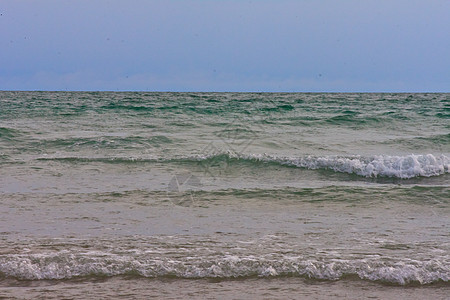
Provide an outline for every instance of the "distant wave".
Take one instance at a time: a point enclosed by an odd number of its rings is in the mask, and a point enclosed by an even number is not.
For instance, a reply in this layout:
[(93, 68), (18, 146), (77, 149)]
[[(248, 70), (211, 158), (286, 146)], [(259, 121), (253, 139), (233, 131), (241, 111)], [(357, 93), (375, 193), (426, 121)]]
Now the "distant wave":
[(0, 127), (0, 138), (4, 138), (4, 139), (8, 140), (15, 137), (20, 136), (21, 132), (18, 130), (12, 128)]
[(354, 174), (365, 177), (391, 177), (403, 179), (407, 179), (417, 177), (432, 177), (450, 173), (450, 158), (443, 154), (439, 156), (435, 156), (431, 154), (412, 154), (403, 156), (378, 155), (367, 157), (358, 155), (350, 156), (314, 156), (310, 155), (297, 157), (288, 157), (260, 154), (241, 155), (228, 152), (214, 155), (199, 155), (174, 158), (151, 158), (129, 157), (45, 157), (37, 158), (40, 160), (55, 160), (73, 162), (93, 162), (116, 163), (137, 163), (148, 162), (171, 163), (193, 163), (215, 161), (213, 162), (225, 161), (229, 164), (248, 163), (253, 165), (258, 164), (274, 164), (291, 167), (296, 167), (314, 170), (324, 169), (342, 173)]
[(103, 149), (107, 148), (116, 149), (122, 149), (133, 148), (131, 149), (141, 148), (144, 150), (150, 150), (161, 147), (161, 145), (173, 143), (173, 139), (160, 135), (156, 135), (148, 137), (130, 136), (126, 137), (110, 136), (86, 137), (56, 138), (58, 139), (45, 139), (29, 142), (30, 147), (39, 147), (47, 149), (63, 148), (70, 149), (74, 149), (83, 147), (95, 149)]
[(339, 280), (349, 276), (355, 276), (363, 280), (387, 282), (400, 285), (404, 285), (413, 283), (428, 284), (441, 281), (446, 282), (450, 281), (450, 267), (441, 261), (437, 260), (418, 261), (412, 260), (381, 260), (374, 258), (349, 260), (341, 259), (304, 259), (300, 257), (287, 257), (267, 258), (259, 256), (244, 256), (226, 255), (206, 258), (194, 255), (183, 258), (167, 258), (150, 255), (137, 256), (131, 255), (121, 255), (104, 252), (92, 251), (84, 253), (72, 253), (67, 250), (49, 254), (5, 255), (0, 256), (0, 277), (11, 277), (24, 280), (65, 279), (87, 276), (107, 276), (130, 275), (153, 278), (164, 277), (173, 277), (189, 279), (202, 278), (235, 278), (258, 277), (301, 277), (324, 280)]

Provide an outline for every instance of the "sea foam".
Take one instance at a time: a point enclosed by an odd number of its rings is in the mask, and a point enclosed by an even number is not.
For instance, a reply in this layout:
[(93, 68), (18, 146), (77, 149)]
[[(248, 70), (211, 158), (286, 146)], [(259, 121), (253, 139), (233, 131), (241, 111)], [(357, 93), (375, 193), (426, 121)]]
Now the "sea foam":
[(352, 156), (339, 156), (335, 155), (321, 156), (305, 155), (307, 156), (281, 156), (266, 154), (237, 154), (230, 151), (211, 155), (200, 155), (182, 156), (169, 158), (157, 157), (70, 157), (45, 156), (36, 158), (38, 160), (52, 160), (68, 162), (96, 162), (117, 164), (161, 163), (184, 163), (215, 162), (226, 161), (228, 166), (241, 162), (278, 164), (283, 166), (296, 167), (314, 170), (323, 169), (343, 173), (354, 174), (365, 177), (393, 177), (403, 179), (407, 179), (417, 177), (432, 177), (450, 173), (450, 158), (443, 154), (436, 156), (432, 154), (413, 154), (402, 156), (379, 155), (371, 156), (354, 155)]
[(278, 257), (277, 259), (251, 256), (227, 256), (206, 258), (197, 256), (174, 259), (159, 257), (117, 255), (109, 253), (73, 253), (62, 252), (50, 254), (8, 255), (0, 257), (0, 277), (11, 277), (23, 280), (30, 280), (67, 279), (86, 276), (109, 276), (132, 275), (151, 278), (166, 277), (173, 277), (189, 279), (204, 278), (276, 277), (291, 276), (325, 280), (339, 280), (346, 276), (356, 276), (363, 280), (387, 282), (400, 285), (404, 285), (412, 283), (427, 284), (440, 281), (446, 282), (450, 281), (450, 267), (439, 260), (422, 261), (404, 260), (386, 261), (381, 262), (377, 259), (357, 259), (353, 260), (337, 259), (304, 259), (300, 257)]
[(405, 179), (422, 176), (427, 177), (437, 176), (449, 173), (450, 167), (450, 159), (443, 154), (437, 157), (431, 154), (412, 154), (403, 156), (378, 155), (367, 157), (358, 155), (350, 156), (314, 156), (310, 155), (297, 157), (291, 156), (291, 157), (262, 154), (256, 154), (242, 155), (230, 153), (220, 154), (221, 155), (197, 157), (200, 160), (214, 159), (223, 156), (233, 160), (243, 160), (256, 162), (275, 163), (288, 166), (292, 166), (309, 169), (325, 169), (332, 170), (336, 172), (354, 174), (365, 177), (393, 177)]
[(428, 177), (441, 175), (449, 172), (449, 166), (450, 162), (449, 158), (444, 155), (437, 157), (431, 154), (421, 155), (413, 155), (399, 156), (379, 155), (371, 157), (353, 156), (349, 157), (329, 156), (317, 157), (309, 156), (291, 159), (281, 158), (280, 162), (284, 164), (290, 164), (299, 167), (311, 169), (330, 169), (336, 172), (351, 173), (366, 177), (395, 177), (405, 179), (421, 176)]

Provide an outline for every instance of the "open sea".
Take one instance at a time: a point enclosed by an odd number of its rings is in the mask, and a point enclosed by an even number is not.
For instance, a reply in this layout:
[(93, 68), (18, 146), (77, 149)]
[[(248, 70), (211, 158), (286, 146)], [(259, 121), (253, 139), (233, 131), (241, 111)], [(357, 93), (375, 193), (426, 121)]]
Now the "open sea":
[(179, 298), (212, 299), (450, 299), (450, 94), (228, 93), (73, 92), (4, 92), (0, 93), (0, 298), (35, 299), (118, 299)]

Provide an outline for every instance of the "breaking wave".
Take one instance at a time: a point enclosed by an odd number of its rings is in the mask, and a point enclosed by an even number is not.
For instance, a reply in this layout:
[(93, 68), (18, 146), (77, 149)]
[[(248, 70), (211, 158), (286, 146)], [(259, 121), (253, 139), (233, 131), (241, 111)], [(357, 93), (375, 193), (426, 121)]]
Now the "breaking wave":
[(441, 281), (446, 282), (450, 281), (450, 266), (437, 260), (423, 261), (406, 260), (398, 261), (383, 261), (375, 259), (360, 259), (354, 260), (332, 259), (325, 260), (305, 259), (298, 257), (285, 257), (276, 259), (251, 256), (241, 257), (230, 255), (208, 259), (197, 256), (181, 258), (169, 258), (145, 256), (127, 256), (101, 252), (81, 253), (74, 254), (67, 251), (52, 254), (6, 255), (0, 257), (0, 277), (10, 277), (22, 280), (67, 279), (86, 276), (107, 276), (130, 275), (152, 278), (163, 277), (171, 277), (191, 279), (202, 278), (235, 278), (258, 277), (300, 277), (323, 280), (339, 280), (349, 276), (355, 276), (364, 280), (385, 282), (398, 285), (415, 284), (428, 284)]
[(341, 156), (308, 156), (295, 158), (285, 157), (278, 157), (262, 155), (252, 155), (247, 157), (247, 159), (268, 162), (276, 162), (285, 165), (294, 166), (309, 169), (328, 169), (337, 172), (353, 174), (366, 177), (393, 177), (405, 179), (422, 176), (425, 177), (437, 176), (449, 173), (450, 165), (450, 159), (444, 155), (437, 157), (431, 154), (421, 155), (412, 155), (400, 156), (378, 155), (372, 157), (354, 156), (345, 157)]
[(256, 166), (261, 166), (261, 164), (273, 164), (291, 167), (303, 168), (313, 170), (331, 170), (335, 172), (353, 174), (364, 177), (391, 177), (403, 179), (408, 179), (416, 177), (430, 177), (443, 175), (450, 173), (450, 158), (443, 154), (436, 156), (432, 154), (412, 154), (403, 156), (378, 155), (367, 157), (358, 155), (350, 156), (314, 156), (310, 155), (298, 157), (287, 157), (262, 154), (255, 154), (243, 155), (228, 152), (212, 155), (205, 155), (187, 156), (176, 158), (164, 158), (116, 157), (41, 157), (37, 160), (52, 160), (63, 161), (71, 163), (83, 162), (122, 163), (199, 163), (211, 163), (226, 162), (228, 166), (240, 163), (246, 163)]

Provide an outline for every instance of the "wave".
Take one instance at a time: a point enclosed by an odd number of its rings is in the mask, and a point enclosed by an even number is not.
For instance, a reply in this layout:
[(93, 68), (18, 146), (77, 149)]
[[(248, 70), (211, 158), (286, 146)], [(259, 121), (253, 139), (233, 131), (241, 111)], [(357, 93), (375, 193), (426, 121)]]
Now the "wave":
[(450, 147), (450, 134), (439, 134), (425, 137), (401, 138), (391, 139), (381, 142), (374, 142), (370, 144), (376, 146), (377, 144), (390, 145), (400, 145), (405, 148), (414, 149), (444, 149)]
[(450, 269), (449, 265), (437, 260), (418, 261), (414, 260), (401, 260), (389, 261), (372, 258), (351, 260), (339, 259), (320, 260), (316, 259), (305, 259), (298, 257), (267, 258), (253, 255), (245, 256), (227, 255), (219, 257), (205, 258), (196, 255), (183, 258), (154, 257), (150, 254), (142, 256), (123, 255), (94, 251), (83, 253), (71, 253), (67, 250), (56, 253), (48, 254), (6, 255), (0, 256), (0, 278), (15, 278), (21, 280), (69, 279), (79, 277), (89, 276), (102, 277), (109, 276), (132, 275), (150, 278), (171, 277), (188, 279), (211, 278), (285, 277), (300, 277), (323, 280), (339, 280), (351, 276), (356, 276), (362, 280), (377, 281), (400, 285), (415, 284), (428, 284), (441, 281), (446, 282), (450, 281)]
[(126, 105), (112, 102), (102, 107), (104, 109), (121, 110), (125, 110), (143, 112), (152, 111), (156, 108), (153, 107), (141, 105)]
[(435, 156), (432, 154), (413, 154), (402, 156), (378, 155), (367, 157), (358, 155), (350, 156), (314, 156), (310, 155), (298, 157), (287, 157), (262, 154), (252, 154), (246, 155), (229, 152), (211, 155), (205, 155), (185, 156), (173, 158), (152, 158), (130, 157), (41, 157), (36, 159), (41, 160), (54, 160), (72, 162), (92, 162), (115, 163), (149, 163), (153, 162), (164, 163), (204, 163), (202, 164), (225, 162), (228, 166), (234, 164), (245, 163), (254, 166), (259, 166), (262, 164), (272, 164), (290, 167), (295, 167), (313, 170), (331, 170), (338, 173), (343, 173), (354, 174), (359, 176), (372, 178), (383, 177), (390, 177), (404, 179), (408, 179), (416, 177), (430, 177), (444, 175), (450, 173), (450, 158), (443, 154), (439, 156)]
[(385, 120), (382, 119), (384, 118), (378, 117), (357, 117), (354, 115), (358, 113), (348, 113), (346, 114), (334, 116), (324, 120), (322, 121), (326, 124), (339, 125), (344, 125), (346, 124), (355, 126), (360, 125), (364, 125), (366, 124), (371, 125), (379, 123)]
[(272, 162), (276, 162), (285, 165), (294, 166), (309, 169), (327, 169), (342, 173), (354, 174), (365, 177), (392, 177), (406, 179), (420, 176), (425, 177), (437, 176), (449, 173), (450, 167), (450, 158), (444, 155), (436, 157), (432, 154), (420, 155), (412, 155), (400, 156), (378, 155), (370, 157), (356, 156), (307, 156), (295, 158), (285, 157), (278, 157), (263, 155), (250, 155), (247, 159), (259, 161)]
[(53, 139), (44, 139), (30, 142), (28, 147), (50, 149), (59, 148), (63, 148), (74, 149), (82, 147), (97, 149), (105, 148), (118, 149), (127, 149), (146, 148), (150, 150), (154, 148), (158, 148), (166, 144), (170, 144), (174, 142), (174, 140), (162, 135), (148, 136), (150, 137), (130, 136), (126, 137), (110, 136), (82, 137), (61, 138)]
[(21, 135), (21, 132), (18, 130), (12, 128), (0, 127), (0, 138), (2, 138), (6, 140), (12, 139)]

